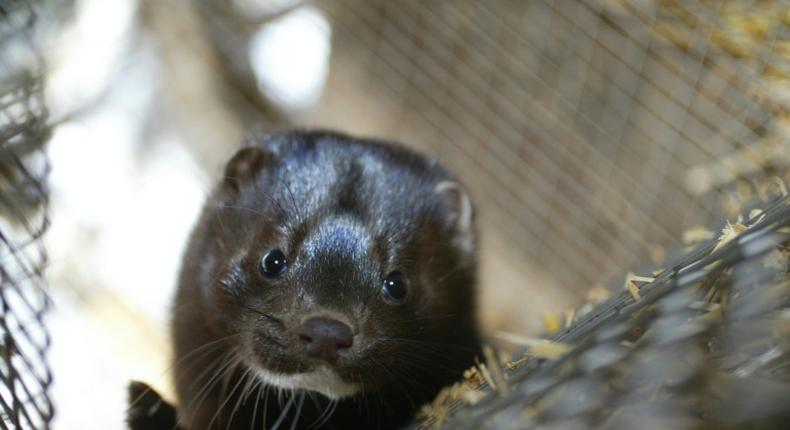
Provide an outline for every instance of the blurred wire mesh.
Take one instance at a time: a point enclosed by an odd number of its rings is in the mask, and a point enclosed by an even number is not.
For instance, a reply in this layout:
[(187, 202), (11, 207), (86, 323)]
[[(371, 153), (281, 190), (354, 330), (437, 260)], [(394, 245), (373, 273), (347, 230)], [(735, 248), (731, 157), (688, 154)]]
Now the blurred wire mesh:
[(49, 304), (42, 272), (47, 260), (41, 237), (48, 226), (47, 212), (48, 192), (46, 181), (49, 166), (43, 147), (50, 133), (43, 101), (43, 68), (33, 41), (33, 28), (37, 18), (36, 5), (18, 1), (0, 1), (0, 98), (0, 244), (0, 335), (0, 429), (48, 429), (53, 412), (48, 390), (52, 380), (46, 357), (49, 341), (43, 318)]
[[(517, 293), (527, 301), (526, 311), (545, 308), (545, 299), (534, 296), (558, 295), (552, 306), (582, 295), (592, 285), (617, 278), (640, 263), (659, 263), (685, 230), (736, 216), (741, 206), (754, 195), (770, 193), (777, 181), (788, 181), (787, 103), (790, 50), (786, 1), (652, 1), (604, 0), (512, 2), (402, 2), (349, 0), (254, 2), (201, 0), (195, 11), (222, 67), (224, 81), (247, 101), (247, 117), (265, 118), (266, 127), (299, 124), (337, 127), (403, 141), (436, 155), (461, 177), (472, 193), (479, 209), (484, 241), (484, 285), (499, 298)], [(302, 9), (318, 10), (332, 36), (329, 74), (320, 100), (307, 113), (271, 115), (278, 107), (276, 95), (256, 90), (256, 70), (249, 52), (259, 29), (274, 25)], [(492, 326), (530, 325), (513, 315), (508, 322), (489, 317)]]
[(568, 328), (548, 342), (524, 337), (525, 353), (513, 361), (501, 360), (490, 352), (486, 364), (467, 372), (467, 379), (442, 393), (424, 412), (426, 420), (420, 427), (438, 427), (452, 429), (586, 429), (595, 428), (618, 429), (786, 429), (790, 414), (790, 347), (787, 335), (790, 324), (790, 196), (783, 196), (751, 212), (749, 220), (727, 225), (720, 237), (705, 242), (652, 277), (629, 281), (629, 289), (583, 315), (568, 318)]
[[(435, 132), (420, 139), (449, 161), (474, 191), (485, 225), (495, 225), (514, 252), (544, 268), (566, 288), (585, 288), (597, 281), (619, 276), (641, 259), (648, 258), (651, 244), (666, 244), (686, 227), (738, 212), (724, 212), (717, 203), (723, 186), (754, 173), (761, 174), (772, 162), (785, 169), (788, 160), (782, 126), (774, 116), (784, 107), (780, 85), (771, 86), (765, 64), (783, 65), (773, 51), (779, 33), (786, 30), (780, 5), (725, 6), (714, 2), (500, 2), (359, 2), (333, 2), (339, 49), (347, 46), (368, 59), (364, 81), (371, 92), (379, 90), (395, 103), (400, 114), (423, 118)], [(746, 166), (720, 170), (721, 159), (742, 153)], [(755, 20), (760, 28), (723, 27), (732, 15), (744, 20)], [(745, 52), (724, 50), (740, 42)], [(759, 165), (753, 157), (765, 157)]]

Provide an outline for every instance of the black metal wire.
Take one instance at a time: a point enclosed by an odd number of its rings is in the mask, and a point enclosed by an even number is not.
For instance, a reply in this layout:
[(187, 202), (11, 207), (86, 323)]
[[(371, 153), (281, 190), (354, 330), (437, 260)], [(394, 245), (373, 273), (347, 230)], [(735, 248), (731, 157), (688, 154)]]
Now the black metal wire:
[[(634, 357), (670, 357), (674, 360), (688, 353), (699, 354), (705, 364), (693, 368), (687, 376), (658, 370), (658, 363), (640, 369), (645, 374), (640, 384), (666, 386), (666, 380), (678, 377), (706, 382), (677, 387), (666, 397), (676, 397), (699, 417), (696, 425), (732, 427), (758, 425), (764, 428), (782, 428), (790, 412), (785, 396), (790, 392), (790, 379), (771, 372), (771, 386), (759, 387), (753, 393), (774, 406), (768, 415), (762, 416), (753, 403), (745, 402), (738, 408), (737, 392), (714, 392), (719, 380), (726, 380), (727, 369), (723, 366), (728, 360), (737, 359), (753, 367), (757, 383), (767, 383), (768, 363), (760, 362), (758, 352), (745, 353), (743, 345), (762, 343), (771, 346), (760, 349), (774, 351), (771, 363), (781, 369), (790, 368), (790, 344), (775, 341), (783, 336), (781, 326), (790, 322), (790, 258), (783, 256), (784, 267), (768, 269), (763, 264), (765, 255), (790, 247), (790, 197), (783, 197), (766, 206), (763, 215), (747, 224), (748, 229), (736, 239), (714, 250), (719, 241), (711, 241), (640, 288), (643, 297), (636, 302), (629, 292), (623, 292), (578, 320), (569, 328), (551, 340), (574, 346), (571, 351), (554, 361), (531, 359), (507, 376), (511, 394), (501, 398), (492, 393), (477, 405), (465, 408), (458, 402), (447, 407), (455, 414), (442, 428), (455, 429), (498, 428), (533, 428), (571, 421), (589, 428), (601, 425), (608, 429), (613, 416), (624, 413), (615, 407), (619, 399), (638, 398), (641, 385), (615, 384), (602, 378), (601, 374), (618, 374), (637, 373)], [(720, 320), (702, 323), (697, 318), (703, 313), (691, 310), (692, 303), (701, 299), (702, 293), (715, 286), (741, 292)], [(551, 410), (555, 400), (550, 394), (570, 389), (584, 380), (585, 386), (596, 391), (603, 403), (584, 415), (573, 409)], [(590, 371), (585, 370), (584, 359), (596, 355), (603, 364)], [(638, 335), (634, 346), (624, 347), (619, 343), (634, 338), (634, 330), (643, 333), (652, 331), (654, 335)], [(635, 414), (649, 428), (651, 411), (640, 411)], [(752, 321), (756, 325), (739, 333), (734, 327)], [(722, 350), (722, 338), (728, 338), (733, 350)], [(728, 415), (714, 415), (713, 411), (721, 412), (722, 404), (728, 404)], [(750, 420), (730, 422), (730, 418), (750, 415)], [(754, 329), (762, 321), (769, 325), (763, 330)], [(739, 278), (737, 274), (746, 268), (753, 269)], [(671, 422), (671, 413), (663, 423)], [(752, 307), (747, 313), (737, 311)], [(538, 412), (528, 413), (532, 407)]]
[(34, 32), (39, 4), (34, 2), (3, 0), (0, 4), (0, 110), (0, 305), (2, 312), (0, 319), (0, 429), (49, 429), (53, 411), (49, 390), (52, 379), (46, 356), (50, 341), (44, 322), (45, 313), (49, 305), (43, 272), (47, 259), (42, 237), (47, 228), (48, 189), (46, 183), (49, 166), (44, 147), (50, 133), (43, 98), (43, 66), (35, 42)]
[[(702, 184), (703, 192), (693, 190), (694, 175), (739, 152), (746, 158), (759, 153), (766, 142), (787, 142), (781, 133), (786, 107), (781, 82), (769, 79), (788, 62), (781, 54), (788, 31), (782, 19), (788, 8), (786, 0), (760, 2), (591, 0), (570, 1), (494, 2), (469, 1), (441, 2), (366, 0), (299, 1), (263, 17), (248, 17), (233, 2), (202, 0), (196, 4), (234, 87), (251, 89), (258, 96), (248, 56), (249, 41), (256, 29), (301, 6), (319, 8), (330, 21), (332, 32), (332, 70), (328, 86), (351, 82), (375, 104), (385, 104), (385, 118), (371, 118), (392, 134), (385, 137), (412, 143), (436, 155), (460, 175), (477, 203), (484, 232), (504, 239), (504, 252), (539, 267), (563, 287), (581, 292), (601, 280), (614, 278), (650, 257), (651, 246), (672, 244), (686, 227), (719, 222), (734, 213), (721, 213), (735, 181), (755, 189), (766, 175), (777, 174), (790, 182), (787, 172), (788, 156), (765, 161), (764, 171), (735, 172), (726, 183)], [(753, 37), (740, 23), (763, 20), (759, 40), (746, 52), (736, 50), (741, 32)], [(346, 110), (345, 97), (321, 101), (322, 111)]]
[[(515, 3), (456, 2), (452, 4), (339, 0), (319, 3), (331, 15), (339, 57), (349, 51), (374, 65), (358, 73), (375, 96), (395, 99), (405, 117), (430, 129), (426, 143), (457, 171), (480, 173), (465, 179), (479, 204), (484, 225), (496, 225), (514, 251), (545, 268), (568, 288), (578, 288), (623, 272), (647, 255), (647, 243), (668, 243), (690, 224), (708, 224), (721, 218), (717, 193), (696, 196), (689, 192), (686, 175), (689, 168), (715, 162), (718, 158), (762, 141), (777, 120), (765, 106), (755, 102), (750, 83), (759, 82), (765, 65), (736, 59), (710, 40), (721, 26), (723, 2), (697, 8), (701, 23), (697, 29), (686, 27), (659, 2), (540, 1)], [(655, 33), (669, 23), (688, 33), (690, 48), (683, 50)], [(757, 51), (770, 51), (782, 32), (771, 28)], [(615, 13), (610, 6), (622, 4), (627, 13)]]

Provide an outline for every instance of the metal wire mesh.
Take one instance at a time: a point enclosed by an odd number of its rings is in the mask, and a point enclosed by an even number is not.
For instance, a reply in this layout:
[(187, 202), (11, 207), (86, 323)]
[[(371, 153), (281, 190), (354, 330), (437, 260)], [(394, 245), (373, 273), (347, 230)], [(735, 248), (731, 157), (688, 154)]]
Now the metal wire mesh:
[[(608, 282), (637, 267), (657, 266), (689, 227), (709, 225), (737, 215), (744, 200), (771, 192), (771, 176), (787, 182), (790, 159), (787, 140), (788, 64), (788, 3), (784, 1), (653, 1), (607, 0), (504, 2), (438, 2), (363, 0), (293, 1), (269, 14), (248, 14), (239, 5), (263, 2), (202, 0), (194, 6), (217, 54), (236, 109), (248, 121), (256, 118), (267, 127), (317, 126), (335, 128), (404, 142), (436, 156), (463, 180), (478, 207), (487, 263), (482, 266), (485, 288), (520, 297), (532, 303), (539, 288), (546, 297), (558, 291), (584, 294), (591, 285)], [(332, 32), (332, 52), (324, 94), (312, 112), (298, 117), (279, 112), (258, 88), (248, 52), (255, 31), (302, 7), (318, 8), (328, 18)]]
[[(523, 358), (509, 365), (510, 371), (490, 372), (508, 375), (484, 384), (482, 377), (456, 387), (429, 409), (427, 425), (442, 424), (451, 429), (507, 428), (785, 428), (790, 415), (790, 346), (786, 334), (790, 313), (790, 196), (776, 200), (743, 224), (728, 226), (729, 232), (719, 239), (707, 242), (639, 288), (639, 293), (625, 292), (580, 318), (553, 340), (570, 349), (547, 361), (534, 357), (538, 354), (529, 349)], [(479, 382), (489, 394), (481, 400)], [(490, 367), (498, 368), (497, 360), (489, 360)], [(496, 387), (499, 395), (489, 393)]]
[(41, 238), (47, 227), (47, 206), (48, 194), (45, 181), (49, 168), (43, 146), (49, 135), (42, 91), (43, 68), (37, 55), (32, 33), (36, 18), (36, 4), (22, 1), (0, 1), (0, 126), (0, 304), (2, 311), (0, 318), (0, 429), (47, 429), (53, 413), (48, 391), (52, 378), (46, 360), (49, 339), (43, 320), (48, 304), (42, 271), (46, 263), (46, 255)]
[[(374, 97), (392, 102), (395, 117), (409, 118), (403, 122), (424, 127), (417, 138), (459, 171), (481, 208), (482, 225), (495, 225), (513, 252), (543, 268), (569, 288), (587, 288), (591, 283), (621, 275), (634, 264), (651, 256), (650, 244), (668, 244), (685, 228), (737, 214), (737, 207), (722, 207), (728, 190), (739, 178), (745, 188), (757, 189), (754, 179), (767, 171), (785, 173), (788, 160), (784, 120), (786, 105), (786, 4), (781, 2), (565, 1), (511, 2), (395, 2), (346, 0), (320, 3), (333, 18), (338, 56), (352, 55), (362, 70), (356, 80)], [(734, 157), (733, 163), (721, 164), (724, 157)]]

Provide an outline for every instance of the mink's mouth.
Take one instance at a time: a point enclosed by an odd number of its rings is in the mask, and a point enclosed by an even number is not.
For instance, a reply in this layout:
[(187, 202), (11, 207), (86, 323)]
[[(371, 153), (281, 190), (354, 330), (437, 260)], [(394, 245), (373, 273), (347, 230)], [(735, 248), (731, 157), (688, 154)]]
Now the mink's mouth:
[(334, 400), (350, 397), (379, 384), (385, 377), (379, 367), (390, 364), (390, 357), (380, 357), (369, 335), (360, 333), (358, 324), (345, 315), (324, 310), (320, 312), (299, 314), (299, 318), (269, 316), (264, 321), (258, 320), (256, 325), (249, 328), (242, 342), (246, 367), (264, 384), (281, 389), (315, 392)]
[(353, 360), (335, 363), (329, 363), (305, 357), (281, 339), (264, 333), (257, 333), (252, 344), (252, 353), (245, 363), (263, 383), (275, 387), (288, 390), (300, 390), (317, 392), (333, 400), (345, 398), (361, 392), (363, 386), (360, 379), (363, 369), (359, 368)]
[(358, 393), (362, 390), (361, 384), (346, 381), (332, 368), (325, 366), (317, 366), (308, 371), (289, 373), (283, 373), (267, 369), (254, 363), (251, 367), (255, 370), (258, 378), (265, 383), (278, 388), (290, 390), (300, 390), (317, 392), (332, 400), (336, 400), (352, 396)]
[(344, 367), (354, 364), (344, 359), (343, 362), (329, 363), (305, 356), (304, 352), (287, 339), (283, 339), (277, 336), (263, 332), (256, 332), (250, 344), (250, 357), (247, 361), (251, 367), (275, 374), (288, 376), (315, 372), (321, 369), (332, 370), (334, 374), (338, 375), (342, 374), (347, 377)]

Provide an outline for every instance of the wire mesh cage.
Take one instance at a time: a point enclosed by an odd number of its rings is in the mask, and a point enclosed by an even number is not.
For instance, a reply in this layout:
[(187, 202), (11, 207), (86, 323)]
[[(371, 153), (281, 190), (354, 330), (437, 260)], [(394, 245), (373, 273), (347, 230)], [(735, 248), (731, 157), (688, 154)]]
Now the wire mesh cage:
[(790, 345), (787, 340), (790, 268), (790, 229), (790, 197), (784, 196), (752, 212), (750, 220), (727, 226), (718, 240), (709, 240), (652, 277), (631, 281), (629, 290), (580, 316), (568, 319), (568, 328), (548, 342), (527, 340), (530, 348), (514, 362), (490, 356), (486, 364), (467, 373), (467, 381), (443, 392), (425, 411), (424, 427), (463, 428), (784, 428), (790, 415), (787, 399), (790, 394)]
[[(493, 249), (492, 266), (502, 259), (526, 263), (511, 277), (484, 274), (484, 279), (506, 291), (524, 291), (524, 283), (544, 283), (578, 297), (594, 284), (613, 280), (634, 267), (659, 264), (686, 230), (736, 216), (744, 199), (771, 192), (771, 176), (787, 182), (787, 16), (787, 2), (671, 1), (403, 2), (369, 1), (285, 2), (264, 12), (249, 13), (250, 1), (220, 2), (205, 0), (195, 10), (223, 67), (224, 81), (254, 103), (245, 104), (269, 127), (288, 125), (328, 125), (382, 135), (420, 147), (457, 171), (477, 202), (486, 247)], [(248, 49), (256, 31), (301, 8), (318, 9), (331, 29), (332, 49), (328, 75), (321, 99), (309, 114), (293, 116), (277, 109), (277, 104), (256, 89), (256, 74)]]
[[(483, 223), (493, 224), (525, 259), (545, 268), (566, 287), (576, 288), (619, 275), (650, 254), (648, 244), (666, 244), (686, 226), (709, 222), (722, 212), (717, 200), (725, 185), (756, 172), (757, 166), (787, 164), (781, 111), (785, 107), (784, 80), (771, 71), (782, 66), (785, 59), (777, 54), (786, 12), (781, 3), (655, 2), (455, 2), (451, 3), (333, 2), (332, 15), (335, 19), (339, 49), (353, 50), (365, 67), (360, 80), (371, 94), (381, 93), (395, 105), (395, 110), (432, 130), (423, 140), (462, 172), (477, 172), (468, 181), (482, 209)], [(721, 161), (726, 156), (738, 158), (740, 153), (747, 161), (745, 166), (732, 166)]]
[(49, 339), (43, 320), (48, 304), (43, 273), (47, 259), (41, 238), (47, 228), (47, 207), (48, 195), (46, 179), (49, 168), (44, 148), (49, 132), (43, 98), (43, 69), (33, 41), (33, 27), (36, 21), (36, 4), (18, 1), (2, 1), (0, 5), (0, 74), (0, 243), (0, 306), (1, 357), (0, 362), (0, 428), (37, 429), (48, 428), (53, 412), (48, 392), (52, 379), (46, 359)]

